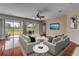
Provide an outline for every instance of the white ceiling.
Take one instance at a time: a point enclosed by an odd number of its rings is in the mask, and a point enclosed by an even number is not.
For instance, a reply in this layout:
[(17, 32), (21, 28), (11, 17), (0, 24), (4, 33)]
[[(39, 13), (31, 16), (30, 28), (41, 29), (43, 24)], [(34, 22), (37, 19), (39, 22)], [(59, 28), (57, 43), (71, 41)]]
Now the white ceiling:
[[(6, 3), (8, 4), (3, 3), (1, 4), (0, 2), (0, 13), (12, 15), (17, 16), (29, 18), (35, 19), (34, 18), (33, 16), (35, 16), (37, 12), (37, 10), (41, 10), (44, 12), (40, 14), (45, 16), (45, 19), (49, 19), (55, 16), (60, 16), (65, 15), (68, 11), (72, 11), (71, 10), (79, 7), (79, 4), (75, 3), (74, 4), (70, 3), (15, 3), (17, 4), (10, 3)], [(60, 11), (59, 13), (59, 10), (62, 10), (62, 12)]]

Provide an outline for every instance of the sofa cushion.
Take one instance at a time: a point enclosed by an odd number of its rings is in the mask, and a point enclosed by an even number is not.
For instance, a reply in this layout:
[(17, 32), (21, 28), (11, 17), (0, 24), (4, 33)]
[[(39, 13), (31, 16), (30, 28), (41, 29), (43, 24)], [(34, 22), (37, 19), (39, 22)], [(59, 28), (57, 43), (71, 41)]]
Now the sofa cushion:
[(52, 43), (53, 37), (48, 37), (48, 42)]
[(63, 36), (63, 40), (67, 39), (68, 37), (67, 36)]
[(52, 43), (55, 43), (61, 40), (61, 38), (59, 37), (55, 38), (53, 38)]

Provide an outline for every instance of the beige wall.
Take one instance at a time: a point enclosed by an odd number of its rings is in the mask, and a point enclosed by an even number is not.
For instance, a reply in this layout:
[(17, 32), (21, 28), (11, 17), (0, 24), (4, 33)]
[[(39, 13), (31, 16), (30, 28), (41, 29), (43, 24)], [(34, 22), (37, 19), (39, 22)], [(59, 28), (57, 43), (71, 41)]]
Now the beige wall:
[[(53, 36), (64, 33), (65, 34), (70, 38), (70, 40), (78, 44), (79, 44), (79, 9), (74, 9), (76, 10), (73, 10), (67, 13), (66, 16), (59, 17), (53, 18), (49, 20), (46, 21), (46, 32), (47, 36)], [(70, 17), (75, 15), (76, 15), (77, 15), (77, 29), (71, 29), (70, 26)], [(50, 23), (54, 23), (55, 22), (59, 22), (60, 24), (60, 30), (50, 30)]]
[[(73, 10), (67, 14), (67, 33), (71, 40), (78, 44), (79, 44), (79, 9), (75, 9), (77, 10)], [(75, 15), (76, 15), (77, 15), (77, 29), (71, 29), (70, 26), (70, 17)]]
[[(46, 35), (49, 36), (53, 36), (61, 34), (64, 34), (62, 33), (66, 34), (67, 28), (66, 29), (67, 25), (66, 27), (67, 23), (67, 19), (66, 18), (68, 17), (64, 16), (59, 17), (53, 18), (51, 19), (46, 21)], [(56, 23), (54, 22), (59, 22), (60, 24), (60, 30), (50, 30), (50, 24), (52, 23)]]

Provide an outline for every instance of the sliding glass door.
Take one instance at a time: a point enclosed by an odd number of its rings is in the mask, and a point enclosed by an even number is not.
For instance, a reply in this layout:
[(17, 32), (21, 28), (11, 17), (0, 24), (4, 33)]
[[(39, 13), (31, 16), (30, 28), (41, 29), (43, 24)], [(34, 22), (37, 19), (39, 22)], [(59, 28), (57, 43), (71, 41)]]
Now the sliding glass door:
[(10, 36), (16, 37), (20, 37), (19, 36), (22, 32), (23, 31), (21, 27), (21, 23), (19, 22), (14, 22), (6, 21), (5, 24), (5, 33)]
[(30, 34), (28, 35), (32, 34), (36, 35), (39, 34), (39, 24), (35, 22), (27, 22), (26, 24), (27, 24), (26, 30), (27, 34)]
[[(16, 55), (16, 52), (15, 51), (16, 48), (21, 48), (19, 47), (19, 36), (20, 36), (20, 34), (22, 34), (23, 31), (23, 28), (22, 27), (24, 26), (22, 24), (23, 22), (22, 21), (17, 21), (17, 20), (5, 20), (5, 37), (6, 39), (5, 40), (6, 40), (6, 43), (5, 43), (5, 50), (7, 50), (7, 53), (9, 53), (9, 55), (12, 55), (13, 56), (13, 55)], [(4, 53), (5, 54), (5, 52)], [(10, 50), (10, 51), (9, 50)], [(9, 52), (8, 51), (9, 51)]]

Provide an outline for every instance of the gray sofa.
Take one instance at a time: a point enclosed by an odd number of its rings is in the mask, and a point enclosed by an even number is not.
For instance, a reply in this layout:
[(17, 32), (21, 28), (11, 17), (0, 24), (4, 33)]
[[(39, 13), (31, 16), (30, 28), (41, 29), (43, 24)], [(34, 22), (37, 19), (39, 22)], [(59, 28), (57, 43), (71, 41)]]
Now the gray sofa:
[(19, 40), (22, 50), (23, 54), (26, 55), (27, 55), (33, 52), (33, 46), (39, 43), (40, 42), (30, 42), (30, 38), (27, 36), (22, 34), (21, 36), (20, 34)]
[(66, 36), (59, 36), (55, 38), (52, 38), (52, 42), (51, 43), (46, 41), (44, 41), (44, 45), (45, 44), (49, 47), (49, 51), (52, 55), (56, 55), (61, 52), (65, 47), (66, 49), (66, 45), (67, 47), (70, 41), (68, 37)]

